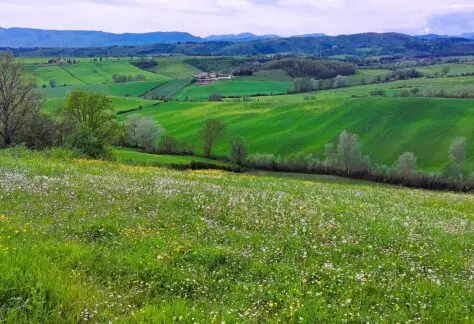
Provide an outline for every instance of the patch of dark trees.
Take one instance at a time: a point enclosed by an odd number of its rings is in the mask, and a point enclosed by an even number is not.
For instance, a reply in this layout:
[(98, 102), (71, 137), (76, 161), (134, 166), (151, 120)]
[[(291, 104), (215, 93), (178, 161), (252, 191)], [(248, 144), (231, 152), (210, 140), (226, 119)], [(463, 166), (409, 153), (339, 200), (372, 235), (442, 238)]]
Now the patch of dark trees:
[(281, 69), (286, 71), (291, 77), (298, 78), (308, 77), (315, 79), (327, 79), (334, 78), (339, 75), (344, 76), (354, 75), (356, 72), (356, 68), (353, 64), (339, 61), (327, 60), (297, 59), (295, 58), (286, 58), (288, 59), (276, 60), (268, 63), (264, 65), (264, 68), (268, 70)]
[(114, 74), (112, 78), (114, 83), (123, 83), (132, 82), (145, 81), (145, 77), (144, 76), (140, 74), (135, 76), (127, 75), (129, 76), (125, 75)]
[(139, 68), (144, 70), (153, 68), (158, 66), (159, 64), (157, 61), (153, 60), (139, 60), (141, 61), (132, 62), (132, 64)]

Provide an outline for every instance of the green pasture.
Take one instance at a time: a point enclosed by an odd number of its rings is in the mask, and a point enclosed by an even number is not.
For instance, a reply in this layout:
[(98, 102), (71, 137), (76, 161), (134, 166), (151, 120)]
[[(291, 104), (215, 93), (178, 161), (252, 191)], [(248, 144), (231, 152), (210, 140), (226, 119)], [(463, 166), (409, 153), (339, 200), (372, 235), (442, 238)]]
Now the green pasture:
[(163, 84), (162, 82), (158, 81), (146, 81), (142, 82), (117, 83), (94, 85), (79, 85), (73, 86), (61, 87), (42, 89), (37, 89), (47, 98), (62, 98), (67, 96), (71, 92), (77, 89), (81, 89), (89, 91), (101, 93), (112, 96), (135, 97), (139, 97), (143, 95), (152, 89)]
[(165, 155), (150, 154), (137, 151), (137, 150), (125, 148), (116, 148), (114, 152), (118, 162), (125, 163), (129, 163), (137, 165), (152, 166), (161, 166), (178, 165), (189, 166), (193, 162), (199, 162), (223, 166), (230, 166), (230, 164), (223, 162), (199, 157), (191, 156)]
[(162, 85), (152, 89), (145, 94), (144, 97), (152, 99), (158, 97), (173, 98), (179, 93), (187, 86), (190, 84), (190, 79), (177, 79), (166, 82)]
[(155, 58), (155, 60), (158, 64), (158, 66), (148, 69), (148, 71), (158, 74), (170, 77), (176, 79), (188, 79), (192, 77), (200, 71), (199, 69), (191, 65), (184, 62), (185, 58), (181, 57), (165, 57), (161, 58)]
[(449, 162), (448, 149), (451, 141), (458, 136), (465, 136), (468, 140), (467, 167), (474, 171), (474, 100), (419, 98), (399, 98), (367, 97), (355, 98), (343, 92), (335, 92), (324, 95), (316, 93), (315, 100), (304, 100), (302, 96), (287, 96), (252, 98), (252, 102), (194, 103), (169, 103), (160, 105), (160, 109), (144, 109), (141, 113), (154, 118), (162, 124), (169, 134), (188, 141), (199, 147), (198, 133), (207, 118), (218, 118), (227, 124), (226, 136), (217, 144), (216, 153), (222, 155), (228, 155), (230, 137), (237, 135), (244, 136), (250, 153), (269, 153), (285, 155), (313, 153), (323, 158), (325, 145), (336, 140), (339, 134), (345, 129), (359, 134), (364, 147), (364, 153), (370, 155), (374, 163), (394, 164), (400, 154), (409, 150), (417, 155), (419, 166), (428, 169), (441, 169)]
[[(142, 98), (125, 97), (121, 97), (111, 96), (112, 103), (116, 112), (119, 112), (139, 108), (140, 106), (144, 109), (151, 109), (156, 108), (156, 105), (160, 103), (159, 101), (140, 99)], [(57, 98), (44, 101), (43, 108), (45, 112), (49, 113), (53, 113), (58, 111), (66, 102), (66, 98)]]
[(292, 87), (292, 83), (287, 81), (248, 81), (236, 79), (237, 80), (215, 82), (209, 85), (197, 85), (197, 84), (187, 87), (181, 92), (180, 92), (178, 97), (181, 99), (187, 98), (191, 100), (207, 100), (210, 95), (217, 93), (225, 97), (238, 96), (251, 96), (261, 94), (261, 95), (268, 94), (266, 95), (277, 94), (284, 94)]
[(42, 153), (17, 149), (0, 152), (0, 321), (7, 323), (154, 323), (315, 322), (326, 323), (361, 322), (402, 323), (426, 321), (436, 323), (473, 323), (472, 263), (474, 196), (407, 189), (327, 178), (323, 181), (240, 175), (216, 171), (175, 171), (151, 167), (140, 167), (100, 161), (72, 160), (62, 150)]

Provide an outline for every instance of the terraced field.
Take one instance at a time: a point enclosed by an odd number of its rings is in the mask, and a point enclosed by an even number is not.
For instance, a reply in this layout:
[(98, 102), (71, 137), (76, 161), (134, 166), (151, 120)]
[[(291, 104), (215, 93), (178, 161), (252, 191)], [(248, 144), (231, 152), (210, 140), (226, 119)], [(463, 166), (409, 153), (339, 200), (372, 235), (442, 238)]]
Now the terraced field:
[(218, 171), (179, 172), (156, 168), (130, 166), (96, 161), (72, 160), (57, 152), (35, 153), (18, 149), (0, 152), (0, 320), (10, 323), (33, 322), (75, 323), (84, 322), (197, 322), (201, 323), (222, 322), (394, 322), (472, 323), (474, 311), (472, 301), (472, 276), (474, 235), (474, 196), (414, 190), (325, 178), (323, 182), (314, 178), (310, 181), (236, 175)]

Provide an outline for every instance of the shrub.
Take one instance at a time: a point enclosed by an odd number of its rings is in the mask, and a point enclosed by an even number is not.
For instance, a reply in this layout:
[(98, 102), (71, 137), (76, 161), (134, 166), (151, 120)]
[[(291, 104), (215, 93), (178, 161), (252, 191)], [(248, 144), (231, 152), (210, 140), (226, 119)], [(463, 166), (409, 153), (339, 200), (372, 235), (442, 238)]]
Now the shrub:
[(379, 89), (374, 90), (370, 91), (370, 96), (384, 96), (385, 98), (386, 94), (385, 90)]
[(250, 155), (247, 159), (246, 163), (249, 167), (254, 168), (268, 170), (275, 170), (275, 156), (272, 154), (264, 154), (258, 153), (256, 154)]
[(399, 175), (406, 179), (410, 177), (416, 172), (417, 160), (416, 156), (412, 153), (410, 152), (406, 152), (401, 155), (400, 156), (397, 161), (397, 170)]
[(213, 102), (218, 102), (222, 101), (222, 96), (218, 93), (214, 93), (212, 94), (208, 97), (208, 101)]

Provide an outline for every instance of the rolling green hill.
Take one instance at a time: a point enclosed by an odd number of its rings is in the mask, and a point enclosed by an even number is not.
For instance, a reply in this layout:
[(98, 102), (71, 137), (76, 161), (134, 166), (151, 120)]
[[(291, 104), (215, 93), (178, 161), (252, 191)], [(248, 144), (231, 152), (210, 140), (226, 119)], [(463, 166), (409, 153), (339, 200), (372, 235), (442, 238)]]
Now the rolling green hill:
[(62, 98), (66, 97), (69, 93), (76, 89), (83, 89), (89, 91), (102, 93), (111, 96), (136, 97), (140, 97), (152, 89), (165, 83), (161, 81), (146, 81), (144, 82), (116, 83), (105, 84), (95, 85), (81, 85), (61, 87), (42, 89), (37, 90), (42, 93), (46, 98)]
[(49, 88), (49, 80), (56, 80), (58, 87), (65, 85), (96, 85), (113, 83), (113, 74), (128, 76), (133, 76), (142, 75), (148, 81), (165, 82), (171, 79), (169, 77), (142, 70), (125, 61), (106, 61), (102, 62), (82, 62), (75, 64), (53, 65), (28, 65), (27, 69), (36, 77), (38, 86), (46, 85)]
[(157, 168), (130, 166), (107, 162), (55, 158), (59, 154), (54, 151), (47, 154), (16, 149), (0, 151), (0, 298), (0, 318), (7, 323), (37, 322), (42, 323), (112, 322), (139, 323), (286, 322), (394, 322), (472, 323), (472, 263), (474, 196), (406, 189), (323, 177), (311, 177), (311, 181), (237, 175), (216, 171), (180, 172)]
[(441, 73), (446, 66), (449, 70), (449, 74), (453, 74), (455, 75), (465, 73), (474, 73), (474, 64), (470, 63), (462, 64), (457, 63), (459, 64), (438, 64), (430, 66), (424, 67), (418, 67), (417, 70), (418, 70), (426, 75), (431, 75), (437, 73)]
[(171, 78), (178, 79), (184, 79), (192, 77), (197, 73), (201, 71), (197, 68), (184, 62), (186, 57), (164, 57), (154, 59), (158, 62), (158, 66), (146, 70), (154, 73), (167, 76)]
[(162, 85), (152, 89), (143, 96), (148, 99), (159, 98), (164, 98), (171, 99), (175, 97), (179, 93), (187, 86), (190, 84), (191, 80), (189, 79), (176, 79), (168, 82)]
[(399, 155), (406, 151), (411, 151), (418, 156), (419, 165), (427, 169), (441, 169), (448, 161), (448, 148), (451, 141), (457, 136), (464, 136), (468, 137), (468, 167), (474, 172), (474, 100), (465, 100), (422, 98), (351, 98), (351, 92), (347, 93), (340, 91), (316, 94), (317, 100), (304, 100), (302, 96), (284, 96), (255, 99), (249, 103), (171, 103), (160, 105), (159, 109), (149, 108), (142, 111), (143, 115), (152, 116), (164, 126), (168, 133), (181, 139), (185, 139), (199, 147), (197, 133), (207, 118), (219, 118), (228, 125), (226, 137), (218, 143), (216, 154), (228, 155), (229, 140), (232, 135), (242, 135), (246, 140), (250, 153), (270, 153), (286, 155), (294, 153), (315, 153), (322, 157), (325, 145), (335, 140), (344, 129), (358, 133), (361, 137), (365, 153), (370, 155), (375, 162), (393, 164)]

